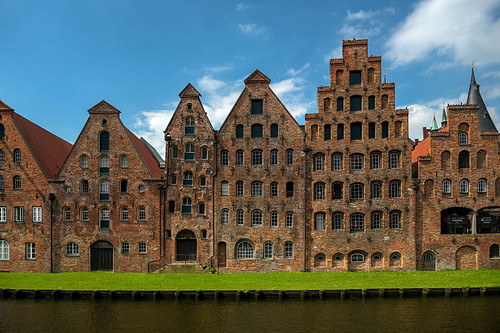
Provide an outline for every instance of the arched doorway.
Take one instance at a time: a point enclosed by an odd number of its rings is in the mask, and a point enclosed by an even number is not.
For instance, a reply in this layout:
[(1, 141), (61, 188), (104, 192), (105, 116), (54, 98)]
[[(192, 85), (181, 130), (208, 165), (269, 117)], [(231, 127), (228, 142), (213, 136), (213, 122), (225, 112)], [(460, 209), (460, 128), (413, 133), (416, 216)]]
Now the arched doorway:
[(226, 243), (224, 242), (219, 242), (218, 245), (217, 249), (218, 261), (218, 267), (226, 267)]
[(422, 259), (422, 270), (425, 271), (435, 271), (436, 269), (436, 259), (434, 253), (430, 251), (428, 251), (424, 253)]
[(176, 261), (197, 261), (197, 240), (195, 234), (190, 230), (185, 229), (179, 232), (176, 237)]
[(90, 271), (113, 271), (113, 246), (109, 242), (105, 241), (97, 241), (90, 246)]

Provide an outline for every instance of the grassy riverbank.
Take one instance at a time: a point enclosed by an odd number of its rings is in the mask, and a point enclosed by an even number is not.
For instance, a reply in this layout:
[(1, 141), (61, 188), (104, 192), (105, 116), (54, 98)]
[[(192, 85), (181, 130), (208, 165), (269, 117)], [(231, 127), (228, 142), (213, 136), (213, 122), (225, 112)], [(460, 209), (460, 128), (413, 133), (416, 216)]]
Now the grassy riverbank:
[(0, 273), (0, 289), (49, 289), (72, 290), (240, 290), (298, 290), (313, 289), (317, 290), (330, 289), (411, 288), (449, 288), (472, 287), (500, 287), (500, 270), (478, 270), (476, 271), (405, 272), (390, 272), (386, 271), (363, 273), (359, 272), (311, 273), (243, 273), (221, 274), (156, 274), (134, 273), (59, 273), (55, 274), (41, 273)]

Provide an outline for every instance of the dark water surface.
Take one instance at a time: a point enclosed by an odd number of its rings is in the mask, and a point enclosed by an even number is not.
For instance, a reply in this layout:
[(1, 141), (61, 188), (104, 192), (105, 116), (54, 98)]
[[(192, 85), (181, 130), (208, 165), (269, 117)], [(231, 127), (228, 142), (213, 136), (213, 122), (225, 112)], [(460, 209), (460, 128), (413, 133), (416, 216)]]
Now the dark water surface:
[(336, 300), (235, 301), (193, 300), (169, 301), (85, 300), (68, 300), (0, 299), (0, 332), (199, 332), (399, 332), (500, 332), (500, 296), (469, 297), (390, 298), (382, 299), (376, 298)]

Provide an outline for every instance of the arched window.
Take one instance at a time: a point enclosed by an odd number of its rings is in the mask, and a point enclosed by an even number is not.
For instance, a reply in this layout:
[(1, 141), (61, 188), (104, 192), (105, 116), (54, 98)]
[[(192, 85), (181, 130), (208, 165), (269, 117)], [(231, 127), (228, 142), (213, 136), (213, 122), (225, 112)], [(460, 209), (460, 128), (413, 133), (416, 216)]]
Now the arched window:
[(8, 242), (4, 240), (0, 240), (0, 261), (8, 261), (10, 258), (10, 251)]
[(242, 209), (238, 209), (237, 212), (236, 221), (238, 226), (243, 226), (244, 224), (244, 211)]
[(193, 184), (193, 173), (190, 171), (185, 171), (183, 175), (183, 186), (192, 186)]
[(110, 144), (109, 137), (109, 133), (105, 131), (104, 131), (99, 134), (99, 144), (100, 150), (101, 152), (105, 152), (109, 151), (109, 142)]
[(253, 244), (248, 241), (242, 241), (237, 244), (236, 253), (236, 259), (253, 259), (254, 257), (254, 248)]
[(432, 197), (434, 194), (434, 181), (431, 179), (426, 179), (424, 183), (424, 195), (428, 197)]
[(103, 155), (99, 157), (99, 166), (100, 174), (109, 174), (109, 158), (107, 155)]
[(465, 150), (459, 153), (459, 168), (468, 168), (470, 167), (469, 158), (469, 152)]
[(271, 138), (277, 138), (278, 136), (278, 125), (276, 124), (272, 124), (270, 130), (270, 134)]
[(194, 160), (195, 158), (195, 147), (193, 143), (188, 143), (185, 145), (184, 158), (186, 160)]
[(486, 193), (487, 191), (487, 183), (485, 179), (482, 178), (478, 180), (478, 193)]
[(293, 212), (287, 212), (286, 214), (285, 223), (285, 227), (292, 228), (293, 226), (293, 217), (294, 219)]
[(270, 164), (273, 165), (278, 165), (278, 150), (276, 149), (272, 149), (270, 153)]
[(337, 100), (337, 111), (343, 111), (344, 109), (344, 99), (342, 97), (338, 97)]
[(342, 200), (343, 198), (343, 183), (341, 182), (334, 182), (332, 185), (332, 200)]
[(294, 153), (293, 149), (287, 149), (286, 152), (286, 164), (289, 165), (293, 165), (294, 161)]
[(15, 177), (14, 175), (13, 182), (13, 186), (14, 190), (20, 190), (22, 186), (21, 181), (21, 177), (17, 175)]
[(350, 97), (350, 111), (361, 111), (362, 109), (362, 97), (358, 95), (355, 95)]
[(103, 207), (100, 209), (99, 216), (99, 225), (101, 229), (109, 229), (110, 223), (110, 212), (108, 207)]
[(262, 150), (258, 149), (254, 150), (252, 150), (252, 165), (256, 166), (258, 165), (262, 165), (263, 163), (263, 154)]
[(229, 194), (229, 183), (226, 181), (222, 181), (221, 184), (221, 195), (224, 196), (228, 196)]
[(460, 194), (468, 194), (469, 192), (469, 181), (466, 179), (462, 179), (459, 184), (460, 190)]
[(284, 243), (284, 258), (293, 258), (293, 243), (289, 241), (288, 241)]
[(448, 179), (444, 179), (442, 183), (442, 193), (445, 194), (451, 194), (451, 181)]
[(239, 166), (243, 166), (244, 164), (244, 151), (242, 150), (237, 150), (236, 153), (236, 165)]
[(314, 199), (317, 200), (324, 200), (325, 198), (325, 184), (323, 183), (318, 183), (314, 184)]
[(324, 155), (320, 154), (318, 154), (314, 156), (314, 171), (324, 171)]
[(363, 155), (361, 154), (352, 154), (350, 157), (350, 170), (352, 171), (356, 171), (363, 170)]
[(316, 213), (315, 216), (314, 229), (317, 230), (324, 230), (325, 228), (325, 214), (323, 213)]
[(16, 148), (15, 150), (14, 148), (14, 156), (13, 154), (14, 158), (13, 160), (16, 164), (17, 163), (21, 162), (21, 150)]
[(389, 183), (390, 188), (390, 192), (389, 194), (390, 198), (400, 198), (401, 196), (401, 182), (398, 180), (394, 180)]
[(84, 195), (88, 194), (89, 186), (88, 181), (84, 179), (80, 183), (80, 193)]
[(373, 212), (371, 215), (371, 223), (372, 229), (377, 230), (382, 228), (382, 213), (377, 211), (378, 212)]
[(206, 147), (202, 147), (201, 150), (201, 159), (203, 160), (207, 160), (208, 158), (208, 148)]
[(185, 134), (195, 134), (195, 118), (191, 116), (190, 116), (185, 119)]
[(88, 208), (84, 206), (80, 208), (80, 220), (86, 222), (89, 220)]
[(261, 210), (260, 210), (257, 209), (252, 211), (251, 216), (252, 222), (252, 226), (259, 226), (263, 225), (263, 214)]
[(128, 207), (124, 206), (120, 208), (120, 220), (123, 221), (128, 221), (129, 217), (128, 211)]
[(364, 229), (364, 215), (360, 213), (355, 213), (350, 215), (350, 228), (351, 232), (358, 231), (363, 231)]
[(448, 170), (450, 166), (450, 155), (451, 155), (449, 151), (443, 151), (441, 154), (441, 169), (444, 170)]
[(398, 169), (399, 167), (400, 153), (398, 152), (391, 152), (390, 155), (389, 163), (389, 167), (392, 169)]
[(263, 128), (261, 124), (253, 124), (251, 128), (251, 137), (254, 138), (261, 138), (263, 135)]
[(263, 183), (259, 181), (255, 181), (253, 182), (252, 182), (251, 186), (252, 192), (251, 190), (252, 196), (253, 197), (262, 197), (263, 195)]
[(227, 150), (222, 150), (221, 153), (221, 165), (224, 166), (228, 166), (229, 164), (229, 154)]
[(242, 197), (244, 194), (244, 182), (242, 181), (237, 181), (236, 184), (236, 196), (238, 197)]
[(360, 200), (364, 199), (364, 185), (361, 183), (354, 183), (350, 185), (350, 199), (353, 200)]
[(190, 197), (184, 197), (182, 200), (182, 213), (185, 214), (191, 214), (192, 212), (192, 201)]
[(466, 132), (462, 132), (460, 133), (459, 134), (459, 145), (467, 145), (468, 143), (468, 134)]
[(110, 181), (104, 180), (99, 183), (99, 200), (109, 200), (110, 186), (109, 182)]
[(69, 207), (64, 207), (63, 210), (63, 221), (71, 221), (71, 208)]
[(374, 199), (378, 199), (382, 198), (382, 183), (379, 181), (373, 181), (371, 184), (371, 198)]
[(244, 129), (243, 125), (239, 124), (236, 127), (236, 138), (243, 138), (244, 134)]
[(137, 220), (140, 221), (146, 221), (146, 208), (143, 206), (139, 206), (137, 209)]
[(332, 229), (335, 230), (342, 230), (343, 228), (343, 222), (344, 214), (340, 212), (337, 212), (333, 214)]
[(274, 254), (273, 243), (269, 241), (268, 241), (264, 243), (263, 252), (263, 259), (272, 259)]
[(277, 211), (273, 211), (271, 212), (270, 221), (270, 226), (273, 227), (278, 227), (278, 216), (279, 216)]
[(400, 229), (401, 227), (401, 212), (397, 211), (392, 211), (390, 214), (390, 229)]
[(126, 155), (122, 155), (120, 158), (120, 168), (128, 168), (128, 157)]
[(204, 176), (200, 176), (199, 179), (199, 186), (202, 187), (206, 187), (207, 185), (206, 179), (208, 179)]
[(203, 202), (199, 202), (198, 205), (198, 214), (201, 215), (205, 215), (205, 203)]
[(221, 224), (226, 225), (230, 224), (229, 223), (229, 209), (225, 208), (221, 210)]
[(329, 112), (330, 110), (330, 99), (328, 96), (326, 99), (325, 97), (323, 102), (324, 112)]
[(276, 182), (272, 182), (270, 185), (270, 196), (273, 197), (278, 197), (278, 183)]
[(88, 167), (88, 156), (86, 155), (81, 155), (80, 158), (80, 167), (83, 169), (87, 169)]
[[(500, 257), (500, 253), (499, 246), (498, 244), (492, 244), (490, 247), (490, 258), (496, 258)], [(1, 261), (1, 256), (0, 259)], [(0, 248), (1, 250), (1, 246)]]
[(66, 245), (66, 255), (69, 256), (79, 256), (79, 246), (77, 243), (71, 242)]
[(381, 96), (381, 105), (382, 109), (386, 109), (388, 106), (388, 95), (385, 95), (385, 94)]
[(127, 193), (128, 191), (128, 180), (124, 179), (122, 181), (121, 179), (120, 186), (120, 192), (123, 193)]
[(401, 255), (397, 252), (395, 252), (390, 255), (390, 265), (393, 266), (400, 266), (401, 262)]
[(361, 263), (365, 262), (365, 256), (363, 254), (359, 253), (352, 253), (350, 257), (350, 261), (353, 263)]
[(335, 171), (341, 171), (342, 169), (342, 154), (336, 153), (332, 155), (332, 170)]

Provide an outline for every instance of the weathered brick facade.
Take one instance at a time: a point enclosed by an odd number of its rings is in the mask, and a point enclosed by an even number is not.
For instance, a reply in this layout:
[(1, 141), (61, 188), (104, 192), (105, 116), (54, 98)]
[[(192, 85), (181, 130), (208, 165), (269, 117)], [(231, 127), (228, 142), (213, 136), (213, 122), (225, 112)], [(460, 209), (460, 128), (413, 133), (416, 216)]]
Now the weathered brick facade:
[[(270, 88), (270, 79), (257, 70), (245, 80), (245, 88), (219, 130), (214, 130), (201, 103), (201, 94), (189, 83), (179, 95), (180, 101), (164, 133), (165, 143), (165, 163), (147, 142), (138, 138), (121, 123), (119, 110), (103, 101), (89, 110), (89, 118), (73, 146), (28, 121), (0, 101), (0, 158), (0, 240), (0, 270), (58, 272), (100, 270), (149, 272), (194, 261), (224, 272), (249, 271), (314, 271), (429, 270), (499, 268), (500, 214), (499, 136), (482, 100), (473, 75), (467, 105), (452, 105), (443, 116), (442, 128), (424, 129), (425, 139), (415, 144), (408, 137), (408, 110), (395, 110), (395, 83), (386, 83), (382, 74), (381, 57), (368, 56), (368, 42), (363, 39), (343, 42), (343, 58), (330, 60), (330, 85), (317, 90), (318, 113), (306, 114), (304, 126), (300, 126)], [(16, 207), (25, 207), (22, 221)], [(21, 151), (21, 160), (15, 159), (15, 148)], [(22, 186), (15, 185), (14, 176), (20, 177)]]

